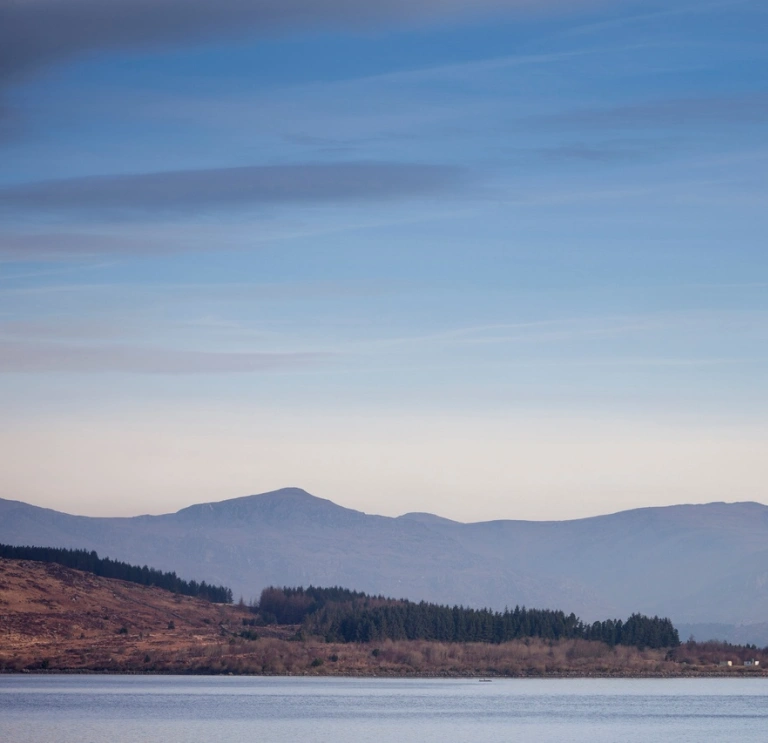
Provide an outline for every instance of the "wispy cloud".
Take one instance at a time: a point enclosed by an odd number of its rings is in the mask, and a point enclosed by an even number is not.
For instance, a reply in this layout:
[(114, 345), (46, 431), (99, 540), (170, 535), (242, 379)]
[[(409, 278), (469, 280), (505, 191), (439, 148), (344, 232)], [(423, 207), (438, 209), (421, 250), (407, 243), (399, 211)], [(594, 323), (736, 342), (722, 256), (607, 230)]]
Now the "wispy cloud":
[(36, 342), (0, 341), (0, 373), (78, 372), (83, 373), (117, 372), (139, 374), (200, 374), (247, 373), (301, 369), (328, 358), (329, 354), (312, 352), (280, 353), (248, 352), (220, 352), (119, 345), (102, 346)]
[(646, 142), (636, 144), (603, 142), (593, 143), (575, 142), (557, 146), (536, 148), (526, 152), (543, 159), (557, 162), (568, 161), (595, 163), (609, 163), (635, 161), (652, 156), (660, 148), (656, 147), (652, 149)]
[(283, 204), (357, 202), (388, 200), (437, 192), (460, 183), (467, 175), (458, 168), (428, 164), (358, 162), (354, 163), (311, 163), (160, 172), (124, 175), (107, 175), (46, 181), (0, 188), (0, 208), (51, 211), (71, 211), (119, 216), (134, 213), (165, 213), (212, 208)]
[(384, 3), (353, 0), (172, 0), (4, 0), (0, 6), (0, 79), (10, 77), (87, 52), (175, 45), (229, 36), (263, 35), (291, 30), (353, 28), (395, 23), (434, 23), (468, 15), (561, 9), (568, 11), (578, 7), (600, 4), (600, 0), (422, 0), (390, 0)]
[(375, 339), (363, 343), (371, 348), (413, 347), (424, 350), (438, 346), (462, 348), (497, 345), (525, 344), (558, 345), (565, 341), (606, 341), (632, 338), (634, 343), (641, 337), (655, 341), (669, 334), (691, 337), (705, 330), (717, 330), (732, 338), (737, 335), (745, 334), (755, 338), (764, 336), (768, 318), (764, 311), (711, 310), (707, 311), (680, 311), (571, 317), (448, 328), (425, 334)]
[[(222, 226), (221, 220), (190, 225), (183, 214), (180, 220), (136, 222), (130, 225), (123, 222), (118, 225), (120, 235), (108, 233), (109, 226), (99, 225), (97, 233), (92, 230), (89, 222), (71, 227), (83, 232), (0, 232), (0, 264), (19, 262), (60, 263), (74, 260), (83, 267), (83, 260), (119, 256), (142, 256), (249, 249), (277, 242), (423, 223), (435, 220), (458, 219), (474, 212), (475, 207), (466, 202), (466, 192), (457, 192), (458, 198), (448, 198), (448, 191), (442, 191), (440, 199), (427, 205), (423, 202), (398, 210), (388, 210), (374, 216), (360, 213), (345, 216), (343, 220), (325, 219), (316, 210), (311, 217), (305, 213), (300, 220), (290, 216), (283, 218), (273, 212), (264, 217), (246, 213), (242, 222), (229, 213), (227, 224)], [(20, 277), (0, 270), (0, 281)], [(107, 265), (101, 260), (96, 263), (91, 262), (85, 267), (96, 268)]]
[(539, 130), (543, 128), (560, 130), (564, 128), (607, 129), (613, 128), (636, 129), (671, 127), (733, 124), (763, 124), (768, 122), (768, 94), (761, 92), (729, 95), (719, 95), (696, 97), (683, 97), (653, 100), (641, 103), (608, 107), (574, 109), (553, 114), (531, 116), (520, 120), (523, 125)]
[(5, 319), (0, 315), (0, 342), (13, 343), (22, 343), (46, 341), (57, 343), (75, 341), (80, 342), (113, 341), (126, 329), (118, 322), (111, 322), (103, 318), (88, 318), (54, 317), (48, 316), (43, 318)]
[[(0, 260), (15, 261), (55, 261), (59, 259), (82, 258), (105, 254), (130, 254), (155, 253), (164, 249), (165, 243), (143, 237), (133, 237), (84, 233), (48, 232), (35, 234), (13, 233), (0, 233)], [(2, 273), (0, 279), (7, 278)]]
[(761, 4), (755, 0), (714, 0), (710, 2), (683, 3), (676, 5), (668, 2), (667, 7), (653, 9), (647, 12), (630, 12), (629, 14), (596, 22), (592, 21), (563, 30), (552, 36), (558, 37), (579, 36), (592, 34), (596, 32), (614, 31), (625, 26), (639, 25), (652, 21), (661, 20), (665, 23), (668, 18), (683, 16), (703, 15), (740, 6), (757, 6)]

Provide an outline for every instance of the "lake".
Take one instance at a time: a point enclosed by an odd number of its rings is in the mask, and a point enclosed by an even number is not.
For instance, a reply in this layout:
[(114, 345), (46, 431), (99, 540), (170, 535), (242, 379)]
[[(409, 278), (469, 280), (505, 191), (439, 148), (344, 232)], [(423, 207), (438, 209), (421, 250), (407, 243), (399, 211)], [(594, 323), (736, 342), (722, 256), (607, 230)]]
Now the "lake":
[(768, 718), (768, 679), (508, 679), (483, 683), (476, 680), (337, 679), (315, 678), (0, 675), (0, 740), (15, 743), (211, 743), (215, 741), (245, 741), (335, 743), (509, 743), (513, 741), (614, 743), (765, 741)]

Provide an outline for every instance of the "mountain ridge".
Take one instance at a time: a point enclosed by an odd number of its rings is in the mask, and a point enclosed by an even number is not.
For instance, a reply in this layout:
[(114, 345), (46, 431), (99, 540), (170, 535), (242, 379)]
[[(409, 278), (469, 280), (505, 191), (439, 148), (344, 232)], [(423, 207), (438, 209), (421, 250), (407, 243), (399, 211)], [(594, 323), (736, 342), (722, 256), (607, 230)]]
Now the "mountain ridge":
[(312, 503), (322, 503), (339, 510), (367, 516), (394, 520), (401, 519), (424, 520), (468, 526), (501, 523), (543, 524), (558, 524), (582, 522), (640, 513), (698, 510), (724, 507), (729, 510), (735, 507), (753, 508), (764, 512), (765, 517), (768, 518), (768, 505), (755, 501), (713, 501), (699, 504), (695, 503), (686, 503), (657, 506), (642, 506), (623, 510), (568, 519), (526, 519), (500, 518), (466, 522), (452, 519), (429, 512), (419, 511), (408, 512), (395, 516), (390, 516), (366, 512), (341, 505), (332, 500), (314, 495), (299, 487), (290, 486), (274, 490), (215, 501), (206, 501), (185, 506), (177, 510), (155, 514), (138, 514), (127, 516), (89, 516), (85, 514), (75, 514), (10, 498), (0, 497), (0, 509), (6, 504), (38, 509), (72, 517), (96, 519), (120, 519), (157, 518), (176, 515), (201, 509), (208, 508), (215, 511), (217, 507), (240, 503), (263, 502), (279, 498), (282, 502), (289, 497)]

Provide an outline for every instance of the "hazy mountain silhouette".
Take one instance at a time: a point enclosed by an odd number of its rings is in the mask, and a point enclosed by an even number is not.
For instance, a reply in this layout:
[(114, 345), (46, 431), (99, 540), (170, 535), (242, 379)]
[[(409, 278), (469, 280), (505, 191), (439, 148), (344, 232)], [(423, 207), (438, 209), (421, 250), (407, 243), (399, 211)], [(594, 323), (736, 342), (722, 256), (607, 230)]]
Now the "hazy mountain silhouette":
[(294, 487), (269, 493), (192, 506), (172, 514), (126, 518), (95, 518), (70, 515), (0, 498), (0, 543), (96, 549), (100, 555), (177, 572), (181, 576), (231, 586), (236, 597), (254, 598), (265, 585), (337, 585), (396, 597), (501, 609), (517, 605), (573, 611), (586, 620), (627, 615), (633, 611), (670, 616), (678, 624), (754, 625), (761, 637), (754, 641), (742, 626), (739, 636), (761, 644), (768, 612), (768, 507), (755, 503), (689, 505), (632, 510), (604, 516), (568, 521), (537, 522), (504, 520), (466, 524), (419, 512), (395, 518), (368, 515), (311, 495)]

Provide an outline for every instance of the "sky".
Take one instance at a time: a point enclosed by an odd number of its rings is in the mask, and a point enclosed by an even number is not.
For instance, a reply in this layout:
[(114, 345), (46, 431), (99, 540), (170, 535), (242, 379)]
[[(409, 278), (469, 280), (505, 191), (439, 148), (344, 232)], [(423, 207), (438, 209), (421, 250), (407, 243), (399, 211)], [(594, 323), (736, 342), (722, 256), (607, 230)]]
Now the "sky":
[(348, 507), (386, 516), (424, 510), (459, 520), (577, 518), (638, 507), (716, 501), (768, 501), (768, 5), (762, 0), (472, 0), (390, 0), (0, 0), (0, 496), (78, 514), (119, 515), (171, 512), (188, 505), (295, 486)]

